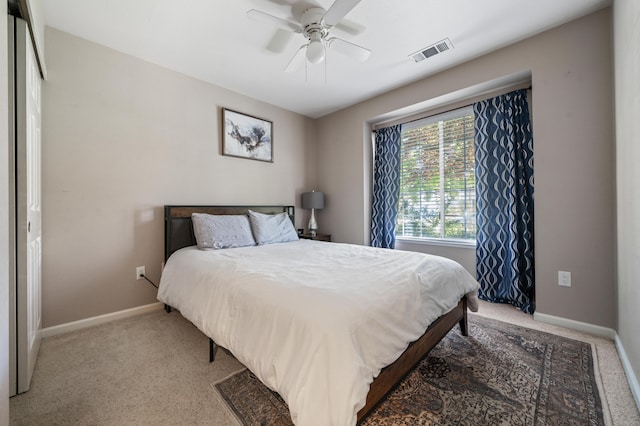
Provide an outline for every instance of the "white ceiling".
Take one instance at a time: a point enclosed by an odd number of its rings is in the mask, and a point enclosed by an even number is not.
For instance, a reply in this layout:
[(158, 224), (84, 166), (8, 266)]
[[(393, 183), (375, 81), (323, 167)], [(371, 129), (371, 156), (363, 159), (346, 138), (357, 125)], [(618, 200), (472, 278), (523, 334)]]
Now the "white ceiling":
[[(361, 63), (332, 50), (327, 53), (326, 73), (324, 64), (304, 66), (294, 73), (282, 72), (289, 60), (305, 40), (301, 34), (291, 34), (265, 23), (247, 19), (246, 12), (251, 9), (258, 9), (279, 17), (299, 22), (302, 11), (314, 5), (328, 9), (334, 0), (42, 0), (44, 24), (179, 72), (313, 118), (319, 117), (393, 89), (608, 6), (609, 0), (362, 0), (342, 21), (358, 29), (360, 33), (352, 34), (334, 28), (330, 34), (373, 50), (366, 63)], [(455, 48), (416, 64), (407, 56), (448, 36)], [(273, 45), (285, 45), (281, 52), (274, 52)]]

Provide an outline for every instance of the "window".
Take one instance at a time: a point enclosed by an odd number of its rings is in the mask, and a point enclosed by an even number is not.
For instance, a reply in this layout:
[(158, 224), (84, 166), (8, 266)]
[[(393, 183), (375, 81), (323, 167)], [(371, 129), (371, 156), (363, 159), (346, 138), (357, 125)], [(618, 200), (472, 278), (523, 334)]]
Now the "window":
[(472, 107), (471, 106), (402, 125), (401, 143), (400, 190), (396, 234), (396, 238), (455, 240), (475, 241), (476, 227), (475, 189), (474, 120)]

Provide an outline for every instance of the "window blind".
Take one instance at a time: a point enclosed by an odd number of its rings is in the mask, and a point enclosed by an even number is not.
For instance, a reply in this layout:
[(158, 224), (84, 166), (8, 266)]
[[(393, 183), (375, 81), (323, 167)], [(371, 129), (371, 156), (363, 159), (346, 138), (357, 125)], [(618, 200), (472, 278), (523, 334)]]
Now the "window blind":
[(474, 127), (473, 112), (471, 106), (408, 123), (402, 127), (401, 146), (400, 189), (396, 235), (400, 237), (453, 239), (475, 239), (475, 186)]

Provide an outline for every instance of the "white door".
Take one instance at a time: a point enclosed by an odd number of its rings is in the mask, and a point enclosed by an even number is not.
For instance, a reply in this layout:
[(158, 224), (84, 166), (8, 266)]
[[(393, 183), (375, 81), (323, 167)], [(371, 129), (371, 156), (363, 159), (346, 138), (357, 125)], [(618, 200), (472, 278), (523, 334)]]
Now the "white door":
[(39, 71), (28, 30), (24, 21), (16, 19), (16, 150), (16, 260), (17, 295), (16, 306), (17, 334), (17, 367), (18, 393), (26, 392), (29, 387), (40, 343), (41, 317), (41, 254), (42, 250), (41, 227), (41, 83)]

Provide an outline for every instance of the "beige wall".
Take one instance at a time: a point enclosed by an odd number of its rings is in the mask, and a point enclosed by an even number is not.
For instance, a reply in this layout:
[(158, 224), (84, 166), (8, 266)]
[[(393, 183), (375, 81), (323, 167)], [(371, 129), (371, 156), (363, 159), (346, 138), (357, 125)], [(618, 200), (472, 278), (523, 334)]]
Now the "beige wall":
[[(614, 175), (612, 123), (611, 10), (601, 11), (433, 76), (390, 92), (318, 120), (318, 187), (325, 191), (332, 203), (319, 214), (319, 221), (336, 241), (362, 243), (368, 240), (371, 150), (369, 121), (394, 111), (508, 75), (529, 71), (532, 77), (532, 111), (535, 157), (536, 295), (538, 312), (611, 328), (615, 326), (614, 255)], [(572, 271), (573, 286), (565, 289), (557, 286), (557, 270)]]
[(640, 4), (637, 0), (615, 0), (614, 5), (615, 97), (616, 128), (617, 212), (618, 295), (618, 334), (636, 377), (636, 402), (640, 408), (640, 396), (637, 381), (640, 377), (640, 224), (640, 169), (638, 165), (640, 157)]
[[(368, 240), (370, 183), (370, 124), (376, 117), (504, 76), (524, 72), (532, 75), (536, 179), (536, 274), (538, 312), (608, 327), (615, 327), (612, 105), (611, 68), (611, 12), (605, 10), (315, 121), (187, 77), (51, 29), (46, 31), (48, 80), (44, 85), (43, 152), (44, 227), (43, 312), (45, 327), (153, 302), (156, 290), (132, 279), (136, 265), (145, 265), (149, 276), (158, 280), (162, 258), (162, 205), (168, 203), (298, 203), (298, 194), (313, 187), (327, 193), (326, 208), (318, 213), (321, 231), (331, 233), (336, 241), (363, 243)], [(219, 108), (224, 106), (274, 120), (276, 163), (270, 164), (219, 156)], [(419, 250), (453, 257), (473, 271), (473, 260), (468, 250), (422, 246)], [(573, 288), (557, 287), (557, 270), (572, 271)], [(305, 214), (298, 214), (299, 226), (307, 220)]]
[(475, 246), (466, 246), (462, 247), (458, 246), (452, 246), (437, 244), (428, 244), (411, 242), (404, 240), (406, 241), (396, 241), (395, 248), (399, 250), (413, 251), (425, 253), (449, 258), (461, 264), (468, 272), (474, 276), (476, 275), (476, 267)]
[(0, 66), (0, 118), (0, 143), (0, 186), (0, 425), (9, 425), (9, 274), (9, 183), (8, 166), (9, 162), (8, 119), (8, 98), (7, 89), (8, 85), (7, 64), (8, 59), (7, 42), (7, 2), (0, 2), (0, 9), (0, 34), (0, 63), (6, 66)]
[[(299, 195), (315, 185), (315, 152), (314, 121), (302, 116), (182, 75), (48, 27), (46, 32), (48, 80), (43, 85), (43, 217), (43, 320), (46, 327), (155, 302), (156, 290), (144, 281), (135, 281), (135, 266), (145, 265), (148, 277), (158, 282), (163, 258), (163, 204), (299, 204)], [(274, 164), (220, 155), (220, 107), (229, 108), (273, 121), (274, 139)], [(304, 215), (298, 215), (298, 223), (302, 223)]]

